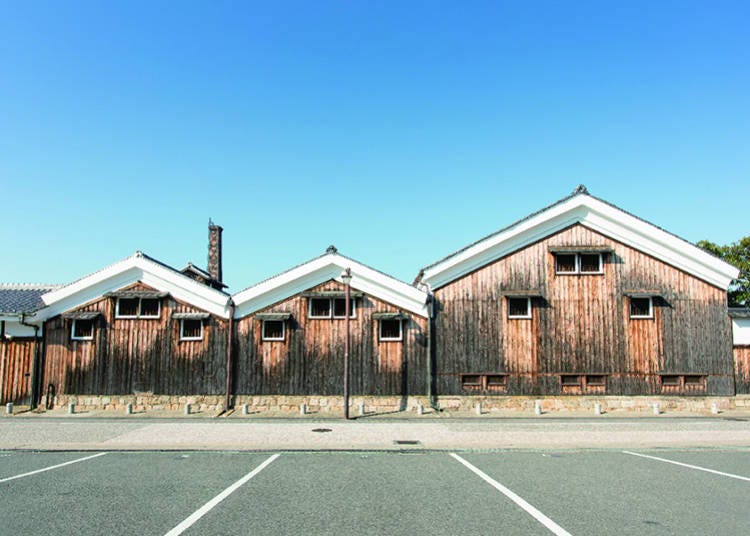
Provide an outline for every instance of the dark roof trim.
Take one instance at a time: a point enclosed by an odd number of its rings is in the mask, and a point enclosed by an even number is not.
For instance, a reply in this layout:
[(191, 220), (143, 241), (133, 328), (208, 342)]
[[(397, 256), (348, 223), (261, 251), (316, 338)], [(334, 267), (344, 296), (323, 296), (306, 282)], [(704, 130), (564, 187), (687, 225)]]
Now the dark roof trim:
[(373, 313), (372, 317), (377, 320), (406, 320), (410, 319), (410, 316), (402, 312), (377, 312)]
[(288, 320), (293, 315), (289, 312), (270, 312), (266, 313), (257, 313), (254, 317), (259, 320), (264, 320), (279, 321)]
[(614, 251), (610, 246), (582, 245), (552, 245), (548, 247), (548, 251), (552, 253), (610, 253)]
[(122, 291), (117, 291), (105, 293), (104, 295), (105, 297), (128, 298), (126, 299), (137, 298), (143, 298), (150, 299), (163, 298), (169, 295), (169, 292), (153, 291), (142, 291), (124, 290), (120, 290)]
[(733, 318), (750, 318), (750, 308), (742, 307), (730, 307), (728, 311), (729, 311), (729, 316)]
[(71, 312), (67, 312), (62, 314), (61, 316), (66, 319), (73, 320), (91, 320), (96, 318), (100, 316), (102, 312), (96, 311), (73, 311)]
[(653, 289), (629, 289), (623, 291), (623, 295), (634, 298), (657, 297), (663, 296), (663, 292), (659, 290)]
[[(301, 294), (302, 297), (321, 298), (345, 298), (345, 291), (318, 291), (312, 292), (305, 292)], [(360, 292), (356, 292), (352, 291), (349, 295), (353, 298), (360, 298), (364, 296), (364, 293)]]
[(172, 315), (172, 319), (177, 319), (204, 320), (210, 318), (211, 315), (209, 313), (193, 312), (177, 312)]
[(519, 289), (517, 290), (502, 290), (501, 294), (506, 297), (545, 297), (541, 290), (537, 289)]

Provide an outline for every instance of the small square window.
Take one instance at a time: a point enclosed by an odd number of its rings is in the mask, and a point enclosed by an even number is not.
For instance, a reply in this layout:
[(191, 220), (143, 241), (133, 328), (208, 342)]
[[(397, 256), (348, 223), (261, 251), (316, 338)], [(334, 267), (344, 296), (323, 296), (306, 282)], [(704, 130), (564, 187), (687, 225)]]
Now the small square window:
[(577, 269), (576, 254), (557, 254), (555, 257), (555, 266), (556, 273), (561, 274), (570, 274), (577, 273)]
[(653, 318), (653, 306), (651, 297), (630, 297), (630, 318), (641, 318), (648, 319)]
[(310, 298), (309, 303), (309, 318), (331, 318), (331, 300), (328, 298)]
[(117, 300), (116, 311), (116, 318), (137, 318), (138, 314), (139, 306), (139, 298), (120, 298)]
[(581, 386), (581, 375), (561, 375), (561, 386)]
[(684, 385), (687, 387), (703, 387), (704, 383), (705, 376), (701, 375), (684, 375)]
[[(345, 318), (346, 312), (346, 298), (333, 298), (333, 306), (334, 310), (333, 315), (334, 318)], [(350, 318), (355, 318), (356, 314), (355, 299), (351, 298), (350, 301)]]
[(140, 307), (139, 316), (142, 318), (159, 318), (160, 314), (160, 300), (151, 298), (142, 298), (140, 301)]
[(606, 375), (586, 375), (586, 386), (606, 386)]
[(661, 375), (661, 382), (663, 386), (681, 386), (681, 376), (677, 375)]
[(463, 388), (475, 388), (480, 387), (481, 389), (482, 383), (482, 376), (478, 374), (461, 374), (461, 384)]
[(486, 384), (487, 388), (496, 388), (505, 387), (507, 384), (507, 376), (503, 374), (487, 374), (486, 377)]
[(518, 318), (527, 319), (532, 317), (531, 310), (531, 299), (527, 297), (510, 297), (507, 298), (508, 304), (508, 318)]
[(579, 259), (580, 273), (602, 273), (602, 256), (598, 253), (593, 254), (580, 254)]
[(281, 320), (263, 320), (262, 325), (262, 340), (267, 341), (281, 341), (285, 340), (285, 321)]
[(381, 319), (379, 322), (379, 341), (402, 341), (402, 323), (401, 319)]
[(199, 319), (180, 319), (180, 340), (194, 341), (203, 339), (203, 321)]
[(76, 319), (72, 321), (71, 334), (71, 340), (93, 340), (94, 326), (93, 320), (89, 319)]

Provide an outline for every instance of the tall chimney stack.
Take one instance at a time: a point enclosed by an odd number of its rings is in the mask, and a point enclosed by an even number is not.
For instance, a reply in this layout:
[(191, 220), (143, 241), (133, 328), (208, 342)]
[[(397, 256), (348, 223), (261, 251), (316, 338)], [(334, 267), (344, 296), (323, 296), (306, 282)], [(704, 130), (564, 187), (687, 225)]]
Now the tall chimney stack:
[(221, 282), (222, 280), (222, 234), (223, 228), (209, 219), (208, 267), (207, 265), (208, 271), (215, 280)]

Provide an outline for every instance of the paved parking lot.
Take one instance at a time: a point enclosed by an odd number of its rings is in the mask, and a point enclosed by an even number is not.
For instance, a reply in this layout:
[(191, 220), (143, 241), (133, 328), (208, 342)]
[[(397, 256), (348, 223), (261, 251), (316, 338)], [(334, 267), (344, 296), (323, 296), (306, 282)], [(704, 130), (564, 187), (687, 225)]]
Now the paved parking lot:
[(560, 534), (750, 534), (750, 449), (546, 450), (427, 452), (408, 448), (402, 452), (44, 452), (0, 451), (0, 532), (4, 534), (131, 534), (146, 535), (187, 534)]

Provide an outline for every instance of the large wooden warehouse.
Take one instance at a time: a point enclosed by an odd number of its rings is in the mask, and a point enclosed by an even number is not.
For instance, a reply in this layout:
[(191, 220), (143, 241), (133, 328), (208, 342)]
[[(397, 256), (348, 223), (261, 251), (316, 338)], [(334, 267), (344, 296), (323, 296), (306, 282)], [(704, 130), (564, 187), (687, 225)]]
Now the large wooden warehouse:
[(346, 352), (350, 393), (363, 398), (421, 396), (435, 404), (443, 397), (662, 395), (726, 396), (750, 393), (747, 329), (750, 316), (745, 309), (727, 309), (727, 288), (739, 270), (687, 242), (594, 196), (580, 186), (573, 194), (421, 270), (412, 286), (329, 249), (323, 255), (232, 295), (222, 282), (221, 227), (209, 223), (209, 269), (189, 265), (179, 271), (140, 252), (64, 286), (0, 285), (0, 399), (4, 402), (52, 405), (78, 397), (114, 405), (113, 398), (134, 397), (145, 406), (196, 397), (212, 397), (226, 407), (270, 397), (295, 397), (313, 404), (322, 397), (341, 397)]

